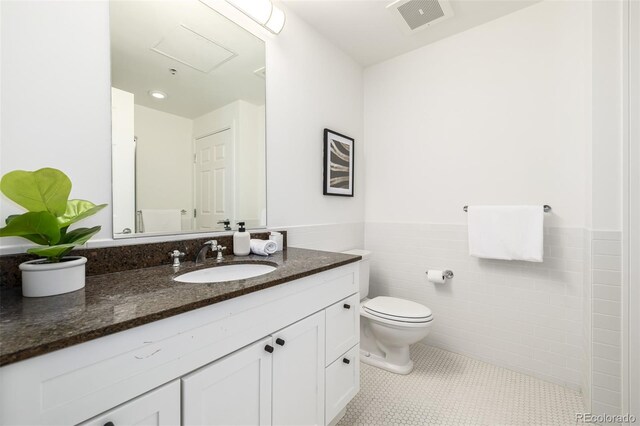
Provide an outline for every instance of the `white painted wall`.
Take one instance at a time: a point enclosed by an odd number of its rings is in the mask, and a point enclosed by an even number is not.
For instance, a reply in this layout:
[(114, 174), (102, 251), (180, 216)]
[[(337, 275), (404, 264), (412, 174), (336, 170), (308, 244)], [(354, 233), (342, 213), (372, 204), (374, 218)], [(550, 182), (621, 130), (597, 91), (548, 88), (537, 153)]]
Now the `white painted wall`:
[[(110, 100), (108, 2), (46, 1), (2, 2), (2, 71), (2, 134), (0, 167), (3, 173), (17, 168), (34, 169), (46, 166), (55, 166), (67, 171), (74, 183), (73, 196), (89, 199), (97, 203), (111, 202)], [(362, 70), (359, 65), (324, 39), (291, 12), (287, 13), (287, 23), (281, 35), (271, 37), (245, 16), (221, 0), (210, 0), (211, 5), (267, 39), (267, 171), (269, 226), (278, 227), (324, 224), (361, 223), (363, 216), (363, 99)], [(356, 197), (352, 199), (322, 196), (322, 131), (326, 127), (356, 138)], [(102, 230), (89, 246), (128, 244), (123, 240), (112, 242), (111, 207), (87, 221), (88, 225), (102, 224)], [(2, 253), (21, 251), (24, 241), (3, 239)], [(2, 199), (0, 206), (3, 217), (18, 210)], [(349, 246), (361, 246), (364, 242), (356, 237)]]
[[(1, 64), (2, 90), (1, 109), (0, 174), (16, 169), (32, 170), (47, 166), (59, 168), (69, 175), (73, 183), (72, 197), (91, 200), (96, 203), (111, 202), (111, 140), (108, 18), (108, 2), (77, 2), (18, 1), (14, 2), (1, 2)], [(111, 207), (82, 222), (86, 226), (102, 225), (102, 230), (97, 238), (111, 238)], [(22, 210), (0, 196), (0, 215), (4, 217)], [(4, 251), (14, 244), (24, 244), (24, 240), (4, 239), (0, 243)]]
[(623, 2), (618, 0), (592, 2), (592, 121), (592, 156), (591, 160), (592, 186), (592, 222), (588, 225), (595, 230), (621, 231), (622, 227), (622, 176), (623, 118), (622, 114), (623, 98), (623, 58), (623, 33), (622, 26)]
[(236, 173), (236, 187), (237, 207), (236, 211), (237, 219), (245, 221), (248, 227), (262, 227), (266, 226), (265, 214), (266, 204), (265, 190), (266, 186), (265, 158), (266, 154), (265, 143), (265, 108), (240, 100), (239, 105), (239, 121), (240, 139), (235, 153)]
[[(287, 22), (281, 34), (267, 42), (267, 187), (268, 225), (277, 226), (362, 222), (364, 214), (364, 187), (363, 96), (362, 69), (357, 63), (332, 45), (291, 12), (287, 10)], [(323, 131), (325, 127), (355, 138), (355, 198), (322, 196)]]
[(137, 209), (172, 209), (192, 211), (193, 207), (193, 160), (192, 143), (193, 121), (189, 119), (135, 104), (135, 133), (137, 138), (136, 149), (136, 181)]
[(367, 175), (366, 221), (452, 223), (463, 224), (467, 220), (462, 208), (465, 204), (550, 204), (554, 211), (547, 219), (548, 225), (578, 227), (585, 226), (586, 160), (590, 130), (590, 38), (588, 16), (590, 9), (589, 2), (551, 2), (540, 3), (367, 69), (365, 73), (365, 126)]

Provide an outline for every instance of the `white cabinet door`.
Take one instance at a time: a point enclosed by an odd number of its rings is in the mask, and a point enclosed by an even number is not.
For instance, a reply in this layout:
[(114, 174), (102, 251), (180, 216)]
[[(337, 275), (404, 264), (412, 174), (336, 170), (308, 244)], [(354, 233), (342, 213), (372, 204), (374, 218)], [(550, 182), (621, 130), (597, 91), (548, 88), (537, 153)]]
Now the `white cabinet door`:
[(184, 426), (197, 425), (271, 425), (271, 417), (272, 353), (267, 350), (273, 351), (271, 336), (229, 355), (184, 377), (182, 381), (182, 417)]
[(325, 312), (321, 311), (288, 327), (272, 335), (275, 349), (273, 360), (273, 391), (272, 396), (273, 424), (278, 426), (287, 425), (319, 425), (324, 424), (324, 373), (325, 341)]
[(81, 424), (81, 426), (100, 426), (107, 425), (118, 426), (125, 425), (148, 426), (174, 426), (180, 424), (180, 386), (179, 379), (140, 396), (90, 420)]

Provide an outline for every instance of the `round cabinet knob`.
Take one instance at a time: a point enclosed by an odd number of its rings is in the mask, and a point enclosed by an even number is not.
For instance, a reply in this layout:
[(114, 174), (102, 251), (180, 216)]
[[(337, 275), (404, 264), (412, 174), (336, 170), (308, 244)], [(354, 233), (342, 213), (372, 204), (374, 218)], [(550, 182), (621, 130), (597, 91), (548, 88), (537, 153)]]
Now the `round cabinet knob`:
[(351, 361), (349, 359), (345, 358), (342, 358), (344, 359), (342, 360), (344, 364), (350, 364)]
[(281, 346), (284, 346), (285, 342), (283, 339), (279, 338), (277, 338), (275, 342), (277, 342), (275, 343)]
[(345, 303), (343, 306), (345, 309), (350, 309), (351, 307), (350, 305)]
[(115, 426), (113, 422), (110, 421), (106, 423), (105, 422), (104, 426)]
[(274, 347), (270, 345), (267, 344), (264, 349), (269, 353), (273, 353), (274, 349)]

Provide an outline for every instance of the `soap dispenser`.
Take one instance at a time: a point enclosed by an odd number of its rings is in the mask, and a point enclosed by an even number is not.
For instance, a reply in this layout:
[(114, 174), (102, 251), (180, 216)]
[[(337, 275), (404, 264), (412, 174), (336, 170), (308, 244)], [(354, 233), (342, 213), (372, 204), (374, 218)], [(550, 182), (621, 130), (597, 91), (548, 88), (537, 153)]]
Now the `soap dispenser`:
[(245, 256), (250, 254), (250, 233), (246, 231), (245, 226), (245, 222), (238, 222), (239, 228), (233, 235), (233, 247), (234, 255), (239, 256)]

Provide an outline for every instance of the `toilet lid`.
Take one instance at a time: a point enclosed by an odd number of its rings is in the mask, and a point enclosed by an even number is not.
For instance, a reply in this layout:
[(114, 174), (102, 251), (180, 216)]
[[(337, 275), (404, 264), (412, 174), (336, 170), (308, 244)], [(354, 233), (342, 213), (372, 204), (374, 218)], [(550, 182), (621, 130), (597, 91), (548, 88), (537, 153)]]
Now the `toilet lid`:
[(372, 299), (366, 302), (362, 307), (370, 314), (384, 318), (405, 322), (424, 322), (431, 321), (432, 317), (432, 313), (430, 309), (418, 303), (403, 299), (391, 297), (380, 296)]

